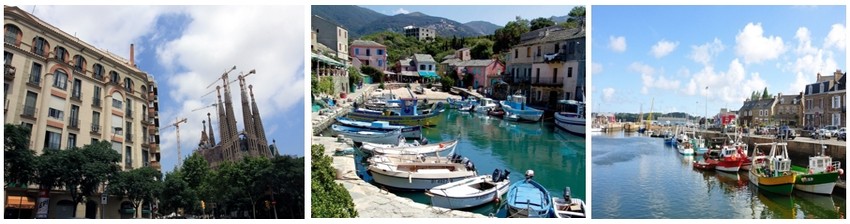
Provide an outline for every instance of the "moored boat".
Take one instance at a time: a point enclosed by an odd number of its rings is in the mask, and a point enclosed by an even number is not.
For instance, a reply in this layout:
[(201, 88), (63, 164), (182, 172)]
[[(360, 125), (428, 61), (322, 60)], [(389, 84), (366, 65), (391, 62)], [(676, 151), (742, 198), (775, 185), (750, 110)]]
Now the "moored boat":
[(795, 189), (810, 193), (821, 194), (832, 194), (837, 181), (843, 173), (840, 161), (832, 161), (831, 157), (824, 154), (826, 145), (821, 147), (823, 147), (820, 155), (813, 156), (809, 157), (809, 162), (808, 167), (792, 166), (792, 170), (797, 174), (794, 186)]
[(708, 171), (712, 171), (716, 169), (716, 167), (717, 163), (710, 161), (704, 160), (702, 161), (694, 161), (693, 163), (693, 167), (696, 169)]
[(552, 200), (553, 212), (554, 212), (553, 216), (556, 218), (586, 218), (586, 208), (585, 203), (582, 199), (572, 198), (570, 187), (565, 187), (563, 198), (553, 197)]
[(363, 151), (374, 154), (385, 155), (436, 155), (442, 152), (450, 152), (445, 154), (452, 154), (457, 145), (458, 140), (453, 140), (444, 142), (421, 145), (417, 144), (407, 144), (407, 143), (399, 145), (383, 144), (365, 143), (360, 147)]
[(510, 171), (496, 169), (492, 175), (484, 175), (473, 177), (458, 181), (437, 186), (425, 192), (430, 197), (432, 206), (454, 209), (460, 209), (474, 207), (498, 200), (503, 195), (507, 192), (510, 181), (508, 177)]
[(441, 102), (435, 103), (431, 109), (420, 112), (416, 106), (417, 99), (411, 98), (401, 98), (402, 105), (400, 111), (392, 111), (388, 110), (382, 111), (366, 110), (361, 108), (353, 111), (347, 115), (350, 118), (362, 121), (387, 121), (392, 124), (413, 126), (417, 125), (422, 126), (435, 126), (443, 116), (440, 116), (445, 109), (444, 104)]
[(717, 164), (716, 169), (720, 171), (729, 172), (733, 173), (738, 172), (740, 168), (744, 161), (744, 159), (739, 154), (738, 150), (733, 146), (724, 146), (720, 151), (720, 155), (717, 159)]
[(421, 138), (422, 134), (422, 126), (415, 126), (393, 125), (386, 121), (380, 121), (366, 122), (354, 120), (347, 118), (341, 117), (336, 118), (337, 122), (345, 126), (361, 128), (365, 129), (374, 130), (387, 131), (401, 129), (402, 134), (405, 138), (409, 138), (416, 139)]
[(506, 113), (506, 117), (515, 117), (519, 120), (535, 122), (540, 121), (544, 111), (530, 107), (526, 103), (526, 97), (522, 95), (515, 94), (513, 95), (509, 95), (507, 99), (499, 102), (502, 108)]
[(484, 98), (479, 100), (477, 104), (472, 107), (472, 110), (479, 113), (486, 114), (489, 110), (494, 108), (498, 105), (493, 99), (489, 98)]
[(524, 180), (513, 183), (508, 191), (507, 199), (508, 217), (525, 217), (546, 218), (550, 217), (550, 213), (552, 209), (551, 204), (551, 198), (548, 191), (540, 184), (532, 180), (534, 173), (531, 169), (526, 172), (526, 179)]
[[(559, 100), (559, 111), (554, 114), (555, 122), (557, 126), (574, 134), (585, 136), (586, 132), (586, 120), (584, 114), (584, 104), (585, 103), (571, 100)], [(570, 112), (566, 109), (571, 106), (575, 106), (575, 112)]]
[[(794, 184), (796, 180), (796, 173), (790, 171), (791, 161), (788, 157), (787, 150), (787, 143), (777, 143), (756, 143), (752, 159), (752, 167), (748, 174), (751, 183), (768, 192), (784, 195), (790, 195), (794, 188)], [(769, 154), (765, 155), (759, 151), (759, 147), (765, 147), (770, 145), (771, 149)]]
[(340, 134), (351, 139), (356, 143), (369, 142), (383, 144), (398, 144), (404, 139), (401, 135), (401, 130), (379, 131), (365, 129), (345, 126), (333, 124), (331, 129), (339, 135)]
[(380, 163), (373, 163), (369, 165), (368, 170), (375, 182), (381, 185), (397, 189), (408, 190), (427, 190), (443, 184), (449, 183), (465, 179), (476, 175), (474, 169), (469, 168), (464, 164), (449, 162), (440, 163), (428, 162), (382, 162)]

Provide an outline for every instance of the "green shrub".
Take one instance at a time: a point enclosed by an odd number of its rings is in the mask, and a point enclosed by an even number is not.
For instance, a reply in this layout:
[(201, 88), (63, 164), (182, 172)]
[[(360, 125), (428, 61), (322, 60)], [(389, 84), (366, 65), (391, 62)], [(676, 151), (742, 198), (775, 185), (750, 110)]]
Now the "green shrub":
[(311, 192), (312, 218), (347, 218), (356, 217), (357, 215), (352, 198), (342, 185), (334, 182), (335, 176), (335, 171), (332, 166), (332, 158), (328, 156), (324, 155), (324, 146), (320, 145), (311, 145), (311, 156), (312, 160), (311, 165), (312, 174), (311, 179)]

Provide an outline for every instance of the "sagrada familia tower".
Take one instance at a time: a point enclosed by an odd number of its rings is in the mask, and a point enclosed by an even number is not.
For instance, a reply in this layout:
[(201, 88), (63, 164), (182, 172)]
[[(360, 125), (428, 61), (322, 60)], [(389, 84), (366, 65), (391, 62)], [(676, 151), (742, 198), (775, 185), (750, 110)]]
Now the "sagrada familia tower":
[[(220, 141), (216, 142), (213, 125), (211, 120), (211, 116), (208, 112), (208, 121), (203, 121), (204, 129), (201, 134), (201, 138), (196, 153), (199, 153), (205, 158), (212, 168), (217, 168), (223, 161), (239, 161), (248, 156), (253, 157), (263, 156), (269, 158), (277, 154), (270, 147), (267, 141), (262, 121), (257, 104), (254, 97), (252, 85), (247, 86), (251, 98), (249, 103), (244, 76), (240, 75), (238, 79), (241, 92), (241, 99), (244, 128), (242, 132), (237, 131), (236, 119), (231, 98), (231, 94), (228, 82), (227, 74), (225, 73), (223, 78), (224, 102), (222, 102), (222, 86), (216, 87), (218, 100), (216, 105), (218, 112)], [(209, 128), (207, 131), (207, 124)]]

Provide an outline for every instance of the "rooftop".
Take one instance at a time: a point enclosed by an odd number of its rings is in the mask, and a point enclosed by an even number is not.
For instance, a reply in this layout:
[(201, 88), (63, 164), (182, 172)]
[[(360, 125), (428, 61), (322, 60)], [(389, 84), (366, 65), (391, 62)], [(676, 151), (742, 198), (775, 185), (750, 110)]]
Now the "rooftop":
[(558, 26), (550, 26), (525, 33), (521, 35), (521, 42), (517, 46), (535, 45), (534, 44), (551, 42), (562, 41), (572, 39), (577, 39), (585, 37), (585, 29), (580, 28), (566, 29), (562, 27)]
[(415, 61), (420, 63), (423, 62), (429, 62), (436, 63), (436, 62), (431, 55), (427, 54), (414, 54), (414, 56), (413, 57)]
[(354, 40), (351, 44), (350, 46), (364, 46), (383, 47), (387, 47), (383, 45), (374, 41), (368, 40)]

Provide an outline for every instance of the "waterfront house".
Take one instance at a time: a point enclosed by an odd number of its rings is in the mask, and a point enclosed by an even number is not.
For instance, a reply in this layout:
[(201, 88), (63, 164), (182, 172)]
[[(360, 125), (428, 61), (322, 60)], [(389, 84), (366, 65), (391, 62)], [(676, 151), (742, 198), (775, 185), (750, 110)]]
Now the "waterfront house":
[(427, 54), (414, 54), (412, 61), (412, 66), (414, 66), (418, 75), (423, 78), (432, 79), (436, 79), (440, 77), (436, 75), (436, 62), (431, 55)]
[(767, 99), (762, 99), (756, 100), (746, 99), (743, 105), (739, 111), (739, 124), (749, 127), (769, 125), (775, 124), (774, 116), (775, 108), (779, 97), (772, 97)]
[(817, 82), (806, 85), (803, 96), (804, 116), (803, 125), (807, 127), (820, 127), (828, 125), (846, 126), (846, 122), (844, 118), (846, 115), (845, 95), (846, 91), (846, 74), (839, 69), (831, 76), (823, 76), (820, 74), (817, 75)]
[(327, 47), (333, 51), (336, 58), (346, 64), (348, 60), (348, 44), (349, 40), (348, 35), (348, 31), (340, 25), (330, 21), (317, 15), (313, 15), (311, 19), (311, 31), (316, 33), (317, 38), (317, 42)]
[(386, 46), (370, 40), (354, 40), (350, 45), (349, 53), (352, 60), (352, 65), (358, 68), (362, 66), (371, 66), (383, 72), (387, 70), (387, 50)]
[(583, 97), (585, 81), (585, 32), (583, 28), (568, 29), (558, 26), (551, 26), (522, 34), (518, 45), (512, 47), (506, 60), (506, 70), (505, 81), (526, 93), (531, 104), (553, 106), (558, 100), (567, 99), (583, 101)]
[(799, 124), (801, 124), (801, 120), (803, 116), (803, 111), (802, 102), (803, 94), (801, 91), (799, 94), (793, 95), (782, 95), (781, 93), (777, 94), (779, 98), (779, 101), (776, 105), (775, 120), (781, 125), (786, 125), (794, 127), (798, 127)]

